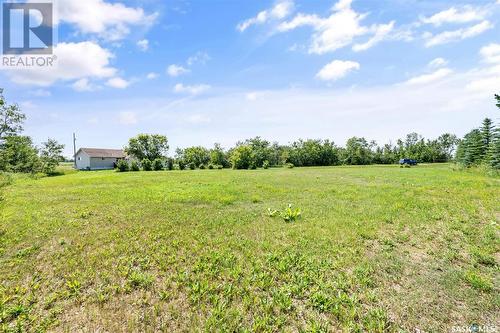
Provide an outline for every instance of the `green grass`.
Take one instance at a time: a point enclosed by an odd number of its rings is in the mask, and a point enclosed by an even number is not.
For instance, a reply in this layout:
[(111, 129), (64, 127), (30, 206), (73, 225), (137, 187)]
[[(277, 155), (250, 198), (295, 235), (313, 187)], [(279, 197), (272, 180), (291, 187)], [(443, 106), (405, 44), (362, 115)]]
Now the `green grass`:
[[(385, 166), (276, 169), (248, 171), (212, 170), (126, 173), (107, 172), (81, 172), (37, 179), (17, 177), (2, 190), (0, 230), (0, 331), (108, 331), (112, 332), (131, 331), (312, 332), (350, 331), (357, 332), (416, 331), (450, 331), (453, 326), (498, 325), (499, 297), (499, 259), (500, 179), (476, 173), (454, 171), (447, 165), (422, 166), (412, 168)], [(267, 208), (284, 210), (289, 204), (301, 211), (301, 218), (290, 224), (278, 216), (270, 217)]]

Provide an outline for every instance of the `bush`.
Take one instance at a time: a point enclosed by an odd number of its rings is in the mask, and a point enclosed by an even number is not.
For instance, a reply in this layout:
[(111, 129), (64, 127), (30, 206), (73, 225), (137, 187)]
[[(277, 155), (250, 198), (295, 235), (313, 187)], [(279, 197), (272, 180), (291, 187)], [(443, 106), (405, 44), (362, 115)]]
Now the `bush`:
[(218, 165), (215, 167), (219, 170), (222, 170), (223, 169), (223, 165)]
[(191, 170), (195, 170), (195, 168), (196, 168), (194, 163), (190, 162), (192, 163), (188, 163), (187, 167)]
[(248, 168), (249, 170), (253, 170), (257, 169), (257, 167), (255, 163), (253, 162), (251, 162)]
[(268, 169), (270, 166), (270, 165), (269, 161), (265, 160), (263, 163), (263, 167), (264, 169)]
[(181, 160), (179, 160), (178, 163), (178, 169), (181, 170), (185, 170), (186, 166), (184, 162)]
[(174, 169), (174, 162), (172, 158), (168, 158), (166, 161), (166, 169), (171, 171), (172, 170)]
[(140, 171), (140, 166), (138, 162), (134, 160), (134, 161), (131, 162), (130, 166), (130, 170), (133, 171)]
[(162, 159), (158, 159), (160, 158), (153, 160), (153, 168), (155, 171), (159, 171), (163, 170), (164, 166), (163, 168), (163, 163)]
[(286, 163), (285, 166), (285, 167), (290, 169), (294, 168), (294, 164), (290, 163)]
[(142, 167), (144, 171), (152, 171), (152, 163), (149, 159), (145, 158), (147, 159), (143, 159), (141, 165), (142, 163)]
[(214, 170), (214, 165), (213, 164), (209, 164), (208, 167), (208, 169), (212, 170), (213, 168)]
[(206, 169), (206, 168), (205, 164), (200, 164), (199, 169), (203, 169), (201, 170), (205, 169)]
[(129, 166), (128, 162), (122, 159), (118, 161), (116, 167), (118, 172), (125, 172), (129, 171)]

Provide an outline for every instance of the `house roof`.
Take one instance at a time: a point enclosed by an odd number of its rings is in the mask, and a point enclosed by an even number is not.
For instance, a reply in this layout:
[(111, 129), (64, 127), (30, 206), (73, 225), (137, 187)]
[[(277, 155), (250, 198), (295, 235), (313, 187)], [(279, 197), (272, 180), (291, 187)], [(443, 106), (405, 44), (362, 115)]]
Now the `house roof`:
[(125, 158), (126, 156), (125, 152), (123, 150), (119, 149), (109, 149), (89, 148), (80, 148), (78, 152), (82, 151), (86, 153), (89, 157), (110, 158)]

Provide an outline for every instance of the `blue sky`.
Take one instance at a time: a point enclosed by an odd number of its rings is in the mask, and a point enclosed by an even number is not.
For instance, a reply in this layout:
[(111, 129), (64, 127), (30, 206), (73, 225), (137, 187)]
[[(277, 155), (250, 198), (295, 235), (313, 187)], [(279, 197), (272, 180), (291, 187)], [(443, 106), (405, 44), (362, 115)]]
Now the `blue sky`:
[(8, 100), (18, 102), (29, 118), (24, 131), (39, 143), (50, 136), (67, 145), (66, 154), (71, 156), (73, 131), (77, 133), (78, 146), (116, 148), (126, 145), (128, 138), (142, 132), (167, 134), (173, 152), (175, 148), (196, 145), (210, 146), (217, 141), (227, 148), (239, 140), (258, 135), (284, 143), (300, 138), (328, 138), (342, 145), (348, 137), (358, 135), (385, 143), (415, 131), (431, 138), (448, 131), (461, 136), (487, 116), (500, 120), (491, 96), (500, 91), (500, 0), (476, 1), (415, 0), (229, 1), (146, 0), (128, 1), (94, 0), (59, 0), (56, 5), (57, 33), (57, 67), (26, 70), (0, 68), (1, 85)]

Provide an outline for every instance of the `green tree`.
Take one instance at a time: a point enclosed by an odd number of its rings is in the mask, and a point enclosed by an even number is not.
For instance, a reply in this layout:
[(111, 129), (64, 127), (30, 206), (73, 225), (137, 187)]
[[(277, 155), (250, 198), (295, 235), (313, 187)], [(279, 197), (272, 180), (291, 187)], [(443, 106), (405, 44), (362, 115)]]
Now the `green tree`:
[(179, 149), (177, 151), (177, 155), (179, 159), (182, 159), (185, 164), (193, 164), (197, 167), (203, 164), (207, 164), (210, 160), (211, 156), (209, 150), (203, 147), (199, 146), (189, 147), (183, 150)]
[(231, 164), (233, 169), (247, 169), (251, 167), (254, 160), (253, 152), (252, 148), (248, 145), (239, 145), (232, 150), (230, 157)]
[(0, 148), (0, 170), (3, 171), (19, 173), (35, 173), (41, 171), (41, 164), (36, 147), (35, 148), (30, 137), (24, 136), (7, 136), (3, 141)]
[(351, 137), (353, 138), (348, 139), (344, 153), (344, 163), (351, 165), (364, 165), (371, 164), (373, 159), (373, 154), (371, 148), (371, 146), (365, 138)]
[(42, 172), (49, 174), (54, 173), (56, 168), (60, 162), (64, 160), (62, 153), (64, 148), (64, 144), (59, 144), (56, 140), (48, 138), (47, 142), (42, 143), (42, 147), (40, 151), (40, 163), (41, 161)]
[(490, 118), (485, 118), (483, 121), (481, 128), (482, 142), (483, 143), (481, 151), (481, 156), (482, 160), (486, 162), (490, 160), (491, 146), (493, 139), (494, 127), (493, 122)]
[(229, 166), (229, 162), (227, 160), (226, 154), (220, 144), (217, 143), (213, 146), (215, 147), (210, 150), (210, 163), (213, 165), (221, 165), (225, 167)]
[(459, 141), (456, 135), (448, 133), (445, 133), (438, 137), (437, 141), (441, 155), (442, 159), (440, 162), (444, 162), (449, 161), (453, 158), (457, 145)]
[(497, 102), (496, 106), (499, 108), (500, 108), (500, 95), (495, 94), (495, 98)]
[(334, 144), (334, 143), (328, 140), (299, 140), (292, 143), (290, 148), (287, 153), (287, 158), (285, 162), (289, 162), (297, 166), (324, 166), (335, 165), (339, 163), (338, 149)]
[(125, 149), (126, 153), (135, 157), (139, 160), (147, 159), (152, 161), (158, 158), (163, 158), (167, 153), (169, 148), (168, 141), (167, 137), (162, 135), (156, 134), (140, 134), (133, 138), (129, 139), (129, 144)]
[(23, 123), (26, 117), (20, 110), (19, 106), (16, 104), (7, 105), (3, 95), (3, 90), (4, 89), (0, 88), (0, 141), (2, 141), (9, 136), (18, 135), (22, 132), (23, 128)]
[(490, 150), (490, 159), (489, 163), (492, 168), (496, 169), (500, 169), (500, 127), (499, 127), (495, 129)]
[(244, 144), (249, 146), (252, 150), (253, 161), (251, 166), (262, 167), (265, 160), (270, 160), (271, 156), (270, 142), (261, 138), (261, 137), (257, 136), (257, 137), (251, 139), (247, 139)]
[(477, 164), (481, 162), (483, 147), (483, 139), (480, 129), (474, 129), (465, 135), (458, 146), (457, 151), (457, 161), (465, 166), (469, 166)]

